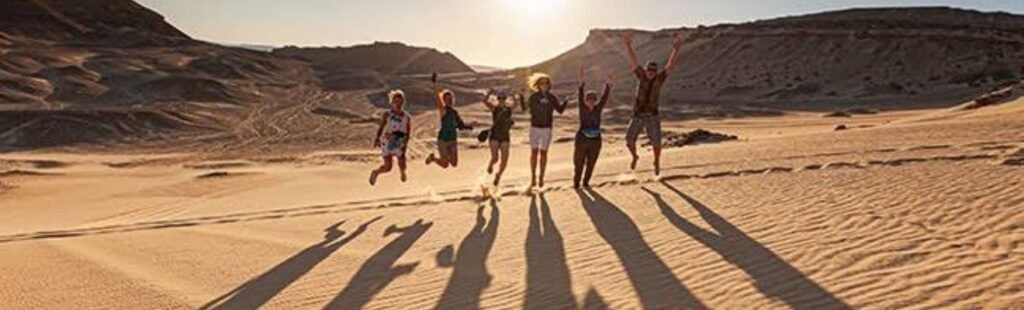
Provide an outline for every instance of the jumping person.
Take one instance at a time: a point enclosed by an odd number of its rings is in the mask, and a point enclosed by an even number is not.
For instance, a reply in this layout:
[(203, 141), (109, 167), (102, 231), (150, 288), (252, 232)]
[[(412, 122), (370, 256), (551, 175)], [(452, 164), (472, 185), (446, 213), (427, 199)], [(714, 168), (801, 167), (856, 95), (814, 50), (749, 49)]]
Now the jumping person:
[(406, 153), (409, 139), (412, 135), (412, 119), (410, 114), (404, 110), (405, 98), (404, 92), (400, 90), (392, 90), (388, 94), (391, 109), (384, 113), (382, 118), (374, 140), (373, 146), (381, 149), (383, 164), (371, 172), (369, 181), (371, 185), (375, 185), (380, 174), (389, 173), (392, 169), (393, 163), (396, 157), (400, 171), (402, 183), (407, 180), (406, 169)]
[(630, 63), (639, 82), (637, 87), (634, 113), (627, 131), (626, 138), (627, 146), (632, 157), (631, 170), (635, 170), (639, 159), (636, 148), (636, 143), (641, 131), (645, 131), (654, 150), (654, 161), (655, 175), (660, 175), (660, 163), (662, 147), (661, 126), (661, 120), (659, 114), (659, 102), (661, 89), (670, 73), (677, 63), (678, 54), (682, 45), (682, 39), (676, 34), (673, 38), (673, 48), (667, 64), (663, 71), (659, 71), (657, 62), (649, 62), (645, 68), (640, 66), (633, 45), (632, 36), (627, 32), (623, 37), (623, 41), (628, 53)]
[(586, 91), (585, 74), (584, 65), (581, 64), (579, 71), (578, 99), (582, 101), (579, 105), (579, 129), (575, 137), (574, 168), (573, 184), (576, 189), (580, 188), (582, 178), (582, 186), (589, 188), (591, 178), (602, 148), (601, 124), (603, 108), (606, 106), (611, 88), (611, 79), (610, 75), (606, 77), (604, 89), (600, 99), (595, 91)]
[[(532, 92), (527, 103), (520, 95), (520, 105), (530, 113), (531, 121), (530, 137), (531, 151), (531, 182), (530, 189), (537, 186), (544, 187), (544, 178), (547, 164), (548, 150), (552, 141), (554, 112), (563, 113), (568, 102), (560, 103), (558, 98), (551, 93), (552, 79), (548, 75), (541, 73), (535, 73), (529, 78), (529, 86)], [(539, 165), (539, 183), (537, 171)]]
[(451, 167), (457, 167), (458, 163), (458, 130), (472, 130), (471, 126), (466, 125), (454, 107), (455, 103), (454, 93), (447, 89), (437, 92), (436, 75), (435, 73), (432, 79), (434, 82), (434, 91), (437, 95), (437, 107), (439, 114), (441, 123), (437, 138), (438, 156), (435, 156), (432, 152), (426, 159), (426, 165), (436, 164), (444, 169)]
[[(494, 186), (499, 186), (502, 176), (506, 169), (508, 163), (510, 148), (510, 131), (514, 124), (513, 116), (514, 108), (514, 102), (509, 102), (507, 93), (503, 91), (499, 92), (490, 89), (484, 98), (484, 103), (492, 113), (492, 126), (489, 131), (489, 139), (488, 137), (491, 158), (488, 167), (487, 172), (495, 175), (493, 182)], [(499, 163), (500, 159), (500, 165), (498, 171), (494, 174), (494, 166)], [(493, 95), (497, 101), (490, 101)]]

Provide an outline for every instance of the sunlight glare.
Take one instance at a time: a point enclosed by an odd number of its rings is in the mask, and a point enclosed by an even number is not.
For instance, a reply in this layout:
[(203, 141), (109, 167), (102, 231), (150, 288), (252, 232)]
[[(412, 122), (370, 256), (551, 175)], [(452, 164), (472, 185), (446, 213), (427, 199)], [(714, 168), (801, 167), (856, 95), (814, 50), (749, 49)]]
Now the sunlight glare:
[(557, 16), (560, 12), (565, 0), (500, 0), (503, 5), (503, 9), (509, 10), (514, 15), (532, 20)]

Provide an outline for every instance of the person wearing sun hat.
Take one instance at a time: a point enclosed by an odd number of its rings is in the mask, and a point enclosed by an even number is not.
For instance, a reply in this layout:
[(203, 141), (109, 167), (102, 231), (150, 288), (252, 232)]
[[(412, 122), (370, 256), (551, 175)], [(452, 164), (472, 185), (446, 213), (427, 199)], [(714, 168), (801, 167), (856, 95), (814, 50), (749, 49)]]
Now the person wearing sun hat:
[(635, 170), (639, 159), (636, 148), (636, 144), (641, 131), (645, 131), (653, 148), (655, 175), (660, 175), (660, 163), (662, 144), (661, 119), (659, 115), (659, 105), (661, 88), (665, 83), (669, 74), (676, 65), (679, 51), (682, 45), (682, 41), (678, 34), (673, 36), (673, 48), (664, 70), (659, 71), (659, 66), (657, 62), (648, 62), (644, 68), (639, 64), (633, 44), (632, 35), (628, 32), (623, 34), (623, 41), (628, 53), (630, 63), (639, 82), (637, 88), (633, 115), (626, 133), (627, 146), (632, 157), (631, 170)]

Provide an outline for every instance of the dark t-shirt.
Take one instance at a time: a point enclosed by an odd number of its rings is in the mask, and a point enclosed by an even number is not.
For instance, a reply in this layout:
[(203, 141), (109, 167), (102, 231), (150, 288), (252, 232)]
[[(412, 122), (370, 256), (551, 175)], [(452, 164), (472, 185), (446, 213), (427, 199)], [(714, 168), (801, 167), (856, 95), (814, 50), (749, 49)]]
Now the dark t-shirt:
[(659, 114), (659, 103), (661, 90), (667, 78), (667, 71), (662, 71), (657, 74), (654, 79), (648, 79), (646, 75), (645, 69), (641, 67), (637, 67), (634, 71), (639, 81), (636, 94), (636, 102), (634, 108), (634, 116), (639, 116), (644, 117), (651, 116), (655, 116)]
[(492, 126), (489, 140), (499, 142), (510, 142), (510, 131), (514, 123), (512, 116), (513, 112), (512, 108), (502, 104), (492, 109)]
[(581, 101), (579, 107), (580, 131), (588, 129), (595, 130), (599, 130), (601, 127), (602, 113), (603, 109), (607, 103), (611, 85), (606, 85), (602, 94), (598, 102), (593, 109), (588, 108), (583, 101), (585, 97), (585, 84), (581, 84), (578, 91), (578, 97)]
[(565, 105), (559, 103), (558, 98), (549, 92), (546, 93), (538, 92), (531, 95), (528, 101), (528, 107), (531, 117), (531, 126), (537, 128), (551, 128), (553, 124), (553, 115), (556, 110), (559, 114), (564, 113)]
[(468, 128), (455, 109), (447, 106), (444, 110), (444, 114), (441, 119), (441, 124), (438, 135), (438, 140), (444, 142), (457, 141), (458, 135), (458, 130)]

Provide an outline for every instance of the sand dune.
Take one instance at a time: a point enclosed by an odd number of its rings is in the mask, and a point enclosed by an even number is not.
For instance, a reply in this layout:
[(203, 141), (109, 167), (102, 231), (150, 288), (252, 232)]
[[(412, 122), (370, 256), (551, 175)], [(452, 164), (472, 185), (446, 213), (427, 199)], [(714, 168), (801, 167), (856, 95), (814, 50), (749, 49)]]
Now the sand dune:
[[(366, 186), (364, 173), (373, 164), (343, 159), (310, 166), (301, 160), (266, 161), (254, 157), (212, 161), (184, 155), (175, 160), (148, 160), (145, 164), (115, 168), (103, 163), (130, 161), (140, 155), (111, 156), (28, 153), (4, 155), (3, 169), (46, 172), (2, 176), (0, 180), (15, 187), (0, 192), (0, 247), (5, 253), (0, 281), (7, 283), (0, 292), (0, 302), (10, 309), (159, 307), (180, 308), (464, 308), (799, 308), (822, 309), (867, 308), (1015, 308), (1024, 306), (1021, 216), (1023, 173), (1020, 163), (1024, 140), (1019, 125), (1024, 116), (1024, 101), (967, 111), (943, 110), (875, 114), (840, 120), (824, 120), (814, 113), (765, 119), (668, 123), (668, 127), (701, 127), (744, 134), (740, 141), (670, 149), (664, 178), (652, 178), (649, 171), (626, 172), (627, 159), (621, 147), (607, 147), (593, 190), (577, 192), (569, 188), (568, 144), (554, 147), (549, 188), (535, 195), (524, 191), (526, 155), (516, 146), (507, 186), (497, 189), (498, 200), (485, 200), (470, 176), (481, 174), (484, 150), (465, 149), (463, 168), (442, 172), (413, 163), (410, 184), (400, 184), (394, 176), (385, 176), (377, 189)], [(840, 132), (832, 131), (836, 121), (866, 122), (877, 126)], [(60, 196), (41, 194), (61, 187)], [(947, 118), (920, 117), (947, 113)], [(207, 173), (222, 177), (196, 179)], [(779, 135), (775, 128), (791, 128)]]
[[(581, 46), (531, 68), (476, 74), (453, 55), (394, 43), (347, 48), (287, 48), (268, 53), (195, 41), (163, 20), (162, 16), (128, 0), (87, 0), (72, 6), (45, 0), (0, 3), (0, 253), (0, 309), (114, 309), (131, 308), (210, 309), (474, 309), (478, 308), (575, 309), (1024, 309), (1024, 103), (1021, 77), (1024, 18), (1014, 15), (936, 8), (850, 10), (730, 25), (656, 31), (595, 30)], [(441, 86), (455, 90), (461, 116), (480, 129), (489, 126), (491, 115), (479, 102), (478, 90), (496, 87), (518, 90), (524, 74), (539, 70), (554, 74), (557, 90), (573, 97), (574, 73), (584, 59), (594, 72), (613, 72), (616, 88), (605, 116), (606, 142), (591, 190), (573, 190), (571, 161), (577, 111), (557, 116), (546, 188), (529, 191), (527, 113), (515, 114), (510, 168), (501, 187), (492, 188), (484, 168), (489, 152), (472, 131), (462, 133), (460, 167), (444, 171), (424, 166), (422, 159), (435, 150), (437, 123), (429, 72), (442, 71)], [(666, 87), (663, 106), (667, 141), (662, 177), (653, 177), (647, 155), (633, 172), (623, 142), (633, 82), (614, 37), (625, 31), (634, 32), (644, 57), (664, 58), (672, 32), (685, 36), (683, 62)], [(410, 146), (410, 181), (402, 184), (394, 174), (382, 176), (376, 188), (367, 184), (368, 173), (381, 160), (369, 144), (387, 89), (405, 88), (417, 129)]]

